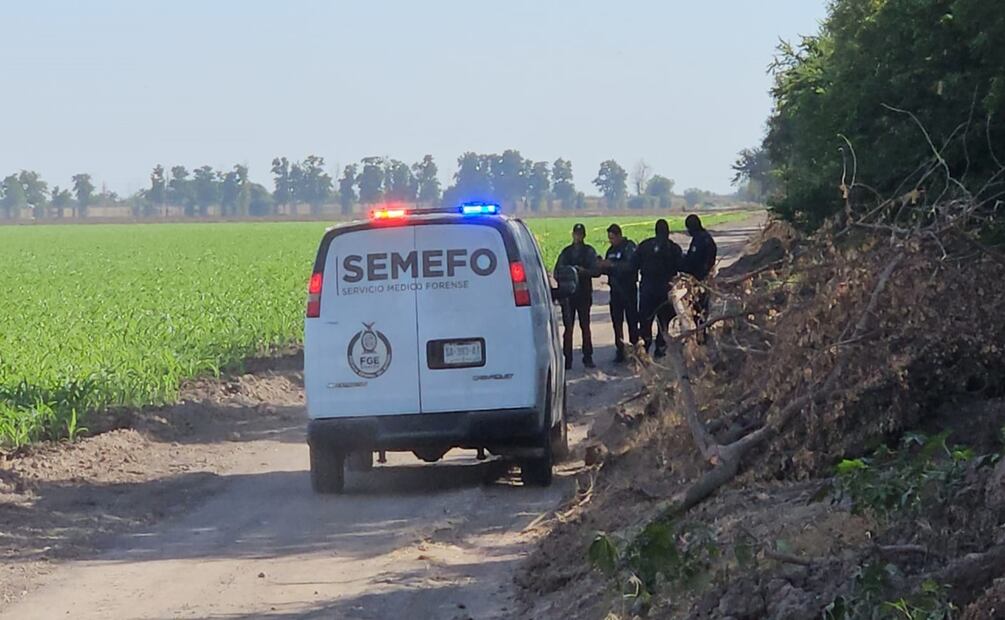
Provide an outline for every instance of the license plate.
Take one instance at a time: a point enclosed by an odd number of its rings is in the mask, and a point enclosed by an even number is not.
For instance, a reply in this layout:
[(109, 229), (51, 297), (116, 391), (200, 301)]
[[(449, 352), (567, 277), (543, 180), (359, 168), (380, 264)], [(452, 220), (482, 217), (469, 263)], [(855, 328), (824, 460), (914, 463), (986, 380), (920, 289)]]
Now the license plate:
[(449, 342), (443, 344), (443, 363), (448, 366), (460, 366), (473, 365), (482, 363), (484, 354), (481, 341), (455, 343)]
[(428, 367), (434, 370), (456, 369), (482, 367), (485, 365), (486, 348), (484, 338), (456, 338), (451, 339), (434, 340), (428, 341), (426, 347)]

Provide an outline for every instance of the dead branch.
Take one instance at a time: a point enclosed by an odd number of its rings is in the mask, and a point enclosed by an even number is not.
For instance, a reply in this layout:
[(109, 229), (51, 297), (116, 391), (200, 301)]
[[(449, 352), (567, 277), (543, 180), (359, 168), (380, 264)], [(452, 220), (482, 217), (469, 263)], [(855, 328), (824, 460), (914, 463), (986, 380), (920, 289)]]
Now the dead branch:
[(857, 169), (858, 165), (857, 158), (854, 147), (849, 139), (843, 134), (838, 134), (841, 139), (846, 143), (851, 153), (853, 165), (851, 184), (847, 184), (847, 162), (844, 158), (844, 153), (842, 148), (842, 157), (844, 161), (844, 170), (842, 174), (841, 187), (845, 204), (845, 213), (848, 220), (850, 220), (852, 215), (851, 198), (851, 189), (855, 186), (857, 178)]
[[(935, 557), (942, 557), (928, 548), (920, 545), (903, 544), (901, 545), (874, 545), (868, 548), (868, 552), (887, 558), (906, 555), (919, 555)], [(764, 547), (763, 554), (766, 558), (783, 563), (793, 564), (803, 566), (809, 566), (826, 563), (837, 558), (829, 556), (818, 558), (803, 557), (777, 551)]]
[(899, 545), (877, 545), (873, 547), (873, 551), (877, 554), (881, 556), (918, 555), (938, 557), (941, 556), (923, 545), (904, 544)]
[(720, 487), (731, 480), (738, 473), (739, 465), (738, 459), (737, 460), (723, 461), (703, 474), (697, 481), (671, 499), (662, 503), (659, 507), (658, 513), (661, 518), (672, 518), (686, 512), (714, 493)]
[(793, 564), (803, 566), (811, 566), (816, 562), (810, 558), (805, 558), (768, 549), (764, 549), (763, 553), (766, 558), (774, 560), (783, 563)]
[(871, 294), (869, 301), (865, 310), (860, 317), (850, 338), (851, 341), (861, 336), (867, 329), (870, 318), (874, 312), (881, 296), (887, 285), (892, 274), (901, 261), (904, 257), (904, 253), (898, 253), (887, 265), (881, 274)]
[(676, 381), (683, 404), (685, 417), (695, 443), (703, 457), (707, 460), (712, 461), (717, 457), (717, 444), (712, 436), (708, 432), (698, 416), (698, 409), (697, 402), (684, 360), (680, 340), (671, 338), (667, 343), (667, 355), (674, 373)]
[(1001, 567), (1005, 565), (1005, 545), (1000, 545), (982, 553), (971, 553), (950, 563), (940, 570), (920, 576), (916, 581), (920, 582), (930, 579), (937, 583), (949, 585), (954, 591), (950, 594), (956, 601), (965, 598), (967, 591), (979, 591), (1001, 574)]
[(785, 262), (790, 257), (786, 256), (745, 274), (728, 279), (718, 280), (717, 283), (724, 286), (730, 286), (741, 283), (754, 277), (759, 274), (779, 266)]
[(952, 230), (958, 237), (975, 249), (986, 255), (1000, 265), (1005, 267), (1005, 255), (987, 246), (979, 241), (971, 234), (955, 226)]
[(739, 424), (733, 424), (718, 435), (720, 445), (728, 445), (733, 443), (750, 433), (758, 429), (760, 425), (756, 424), (745, 425)]
[(704, 330), (719, 323), (758, 314), (767, 311), (766, 307), (756, 307), (754, 308), (746, 308), (738, 311), (712, 317), (705, 321), (701, 321), (697, 322), (695, 327), (683, 330), (678, 333), (671, 335), (665, 331), (662, 331), (662, 326), (658, 326), (660, 329), (665, 341), (669, 342), (672, 340), (679, 342)]
[(619, 401), (615, 406), (619, 408), (638, 400), (643, 398), (649, 394), (649, 390), (645, 387), (644, 387), (633, 395), (625, 398)]

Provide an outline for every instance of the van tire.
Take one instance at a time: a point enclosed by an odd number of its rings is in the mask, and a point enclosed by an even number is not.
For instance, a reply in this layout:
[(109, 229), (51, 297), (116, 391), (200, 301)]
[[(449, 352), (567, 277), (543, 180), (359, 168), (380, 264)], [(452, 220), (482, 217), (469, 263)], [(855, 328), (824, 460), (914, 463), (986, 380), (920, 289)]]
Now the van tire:
[(350, 453), (346, 460), (346, 466), (350, 472), (368, 472), (372, 470), (373, 466), (373, 451), (359, 451)]
[(554, 457), (550, 433), (547, 434), (543, 443), (544, 456), (538, 458), (525, 460), (521, 465), (521, 480), (525, 486), (534, 486), (545, 487), (550, 486), (553, 476)]
[(345, 477), (345, 454), (323, 446), (309, 445), (311, 486), (316, 494), (340, 494), (344, 491)]

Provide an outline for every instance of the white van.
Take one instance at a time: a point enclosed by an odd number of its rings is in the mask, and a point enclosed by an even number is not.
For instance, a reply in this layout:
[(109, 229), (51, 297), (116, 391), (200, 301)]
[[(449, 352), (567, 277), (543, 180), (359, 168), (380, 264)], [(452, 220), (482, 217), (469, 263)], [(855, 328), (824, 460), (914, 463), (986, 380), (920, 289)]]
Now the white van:
[(468, 203), (456, 209), (418, 210), (395, 208), (373, 210), (369, 221), (330, 228), (321, 241), (309, 285), (305, 326), (304, 368), (312, 487), (319, 493), (342, 492), (345, 466), (364, 470), (372, 466), (373, 451), (410, 451), (424, 461), (435, 462), (452, 448), (479, 449), (518, 460), (524, 484), (546, 485), (551, 483), (553, 460), (568, 451), (565, 412), (565, 373), (559, 334), (560, 314), (555, 301), (575, 291), (575, 271), (562, 272), (554, 290), (534, 237), (522, 221), (501, 216), (497, 205)]

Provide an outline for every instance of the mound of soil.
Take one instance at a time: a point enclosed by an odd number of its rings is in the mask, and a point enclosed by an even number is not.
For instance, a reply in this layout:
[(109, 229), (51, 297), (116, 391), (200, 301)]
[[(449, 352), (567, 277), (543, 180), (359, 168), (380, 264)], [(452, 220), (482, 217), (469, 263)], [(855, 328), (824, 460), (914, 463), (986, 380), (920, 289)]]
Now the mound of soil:
[[(1005, 578), (1005, 561), (986, 570), (967, 570), (967, 562), (990, 562), (1005, 543), (1005, 467), (987, 468), (987, 460), (974, 459), (950, 505), (927, 507), (919, 517), (882, 521), (857, 513), (833, 488), (834, 467), (841, 460), (896, 446), (906, 430), (948, 434), (947, 445), (964, 444), (976, 455), (1002, 451), (1002, 429), (1005, 424), (1005, 268), (968, 245), (939, 244), (916, 238), (892, 245), (889, 239), (853, 231), (828, 230), (804, 240), (787, 226), (775, 224), (730, 271), (718, 274), (712, 313), (744, 317), (716, 325), (709, 346), (688, 345), (688, 360), (703, 419), (722, 445), (764, 425), (781, 425), (773, 439), (744, 459), (739, 478), (680, 519), (708, 525), (721, 549), (711, 582), (693, 591), (659, 587), (645, 606), (634, 609), (620, 596), (625, 584), (610, 580), (590, 565), (586, 554), (596, 532), (605, 532), (624, 549), (639, 528), (656, 518), (667, 502), (707, 470), (675, 402), (673, 375), (666, 370), (655, 372), (649, 386), (650, 400), (618, 418), (645, 420), (630, 430), (627, 449), (612, 450), (596, 468), (588, 497), (580, 497), (554, 526), (518, 581), (525, 589), (525, 612), (532, 617), (546, 617), (548, 609), (567, 609), (569, 618), (629, 617), (649, 611), (652, 617), (743, 618), (818, 618), (824, 607), (842, 597), (856, 597), (856, 576), (873, 563), (896, 566), (899, 576), (885, 594), (908, 596), (928, 576), (948, 585), (948, 597), (971, 618), (1001, 607), (999, 578)], [(739, 540), (755, 540), (755, 566), (740, 567), (732, 554)], [(805, 402), (792, 419), (780, 417), (787, 403)]]

